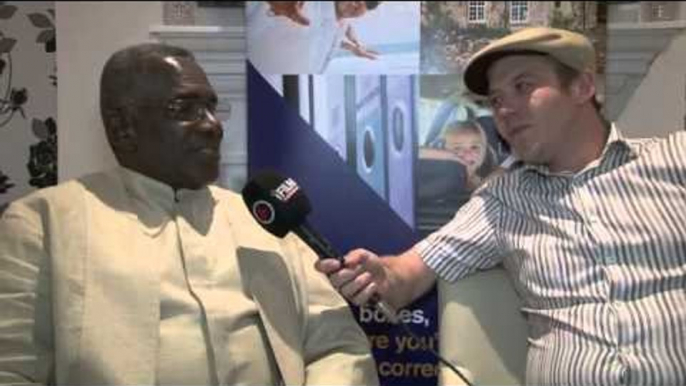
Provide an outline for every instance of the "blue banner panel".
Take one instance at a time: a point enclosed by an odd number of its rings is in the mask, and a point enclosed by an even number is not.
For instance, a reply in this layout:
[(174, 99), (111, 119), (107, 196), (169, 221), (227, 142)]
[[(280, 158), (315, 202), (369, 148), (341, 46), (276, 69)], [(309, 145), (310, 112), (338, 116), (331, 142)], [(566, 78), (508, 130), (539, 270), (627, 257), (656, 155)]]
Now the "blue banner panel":
[[(403, 218), (386, 201), (388, 177), (374, 179), (374, 170), (369, 170), (370, 177), (380, 185), (371, 184), (310, 126), (293, 107), (284, 100), (252, 65), (248, 63), (248, 154), (250, 175), (265, 169), (274, 170), (297, 181), (311, 201), (313, 210), (308, 220), (342, 254), (354, 248), (365, 248), (380, 254), (397, 254), (407, 249), (419, 240), (418, 235)], [(400, 317), (418, 337), (410, 337), (398, 326), (390, 325), (379, 312), (365, 307), (353, 309), (361, 325), (369, 336), (377, 363), (382, 384), (388, 386), (428, 386), (436, 384), (437, 362), (425, 348), (438, 349), (436, 293), (432, 291), (410, 307), (399, 312)], [(363, 106), (356, 118), (362, 123), (356, 126), (365, 128), (375, 136), (386, 136), (380, 122), (387, 119), (396, 120), (396, 136), (406, 135), (402, 120), (413, 119), (402, 111), (403, 103), (408, 104), (411, 97), (399, 95), (394, 98), (399, 109), (389, 117), (383, 116), (371, 97), (368, 107)], [(411, 138), (396, 138), (395, 146), (401, 151), (403, 141), (411, 142)], [(374, 165), (373, 157), (367, 156), (367, 169)], [(364, 157), (364, 142), (357, 153)], [(376, 151), (385, 154), (387, 147), (379, 147)], [(390, 183), (403, 183), (395, 176)], [(374, 147), (378, 143), (387, 143), (373, 140)], [(395, 149), (399, 158), (405, 158)], [(368, 89), (373, 92), (374, 84)]]

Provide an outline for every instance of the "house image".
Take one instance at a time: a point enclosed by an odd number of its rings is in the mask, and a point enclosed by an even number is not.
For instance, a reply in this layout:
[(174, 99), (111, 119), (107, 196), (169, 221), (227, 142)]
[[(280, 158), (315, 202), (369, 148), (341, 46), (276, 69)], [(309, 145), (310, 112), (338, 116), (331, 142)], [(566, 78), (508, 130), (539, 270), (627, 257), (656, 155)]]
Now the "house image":
[[(596, 2), (554, 1), (549, 2), (539, 1), (446, 1), (442, 2), (423, 2), (422, 7), (422, 73), (460, 73), (470, 56), (496, 38), (525, 27), (538, 26), (547, 26), (574, 30), (586, 33), (599, 47), (598, 52), (603, 51), (604, 28), (597, 28), (604, 24), (606, 7)], [(603, 69), (601, 59), (599, 67)]]

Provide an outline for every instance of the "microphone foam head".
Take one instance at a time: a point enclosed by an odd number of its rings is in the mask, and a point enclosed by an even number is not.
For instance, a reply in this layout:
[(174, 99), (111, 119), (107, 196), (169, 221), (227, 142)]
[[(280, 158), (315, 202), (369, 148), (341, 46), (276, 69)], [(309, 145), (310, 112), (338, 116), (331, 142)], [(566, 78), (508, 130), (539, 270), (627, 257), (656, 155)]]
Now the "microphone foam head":
[(276, 236), (281, 238), (303, 223), (312, 209), (308, 198), (293, 179), (284, 177), (273, 171), (262, 171), (248, 182), (242, 190), (242, 197), (252, 216), (264, 229)]

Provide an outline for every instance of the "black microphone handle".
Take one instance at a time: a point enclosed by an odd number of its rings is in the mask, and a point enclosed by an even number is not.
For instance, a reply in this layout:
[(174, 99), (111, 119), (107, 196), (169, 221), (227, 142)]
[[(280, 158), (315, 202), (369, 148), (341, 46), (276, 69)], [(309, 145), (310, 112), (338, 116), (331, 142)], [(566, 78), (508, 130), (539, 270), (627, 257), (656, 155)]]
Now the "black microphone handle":
[(305, 221), (300, 225), (296, 226), (292, 231), (302, 239), (307, 245), (311, 247), (320, 258), (331, 258), (339, 260), (342, 263), (343, 256), (337, 251)]
[[(307, 245), (311, 247), (320, 258), (332, 258), (338, 260), (343, 265), (343, 256), (336, 250), (306, 222), (303, 222), (302, 224), (294, 228), (293, 232), (301, 238)], [(398, 324), (400, 320), (395, 310), (381, 299), (378, 293), (375, 293), (369, 301), (369, 305), (373, 306), (382, 312), (388, 321), (394, 324)]]

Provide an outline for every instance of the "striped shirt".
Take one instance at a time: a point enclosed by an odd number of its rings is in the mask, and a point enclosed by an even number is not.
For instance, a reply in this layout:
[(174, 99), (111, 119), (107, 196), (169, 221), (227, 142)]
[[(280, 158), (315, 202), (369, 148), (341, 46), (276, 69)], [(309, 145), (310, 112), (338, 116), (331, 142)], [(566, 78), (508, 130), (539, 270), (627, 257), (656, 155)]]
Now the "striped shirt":
[(529, 348), (527, 366), (527, 383), (537, 385), (686, 385), (686, 132), (674, 134), (666, 139), (624, 140), (614, 126), (601, 157), (578, 173), (564, 175), (551, 173), (539, 166), (515, 166), (512, 171), (480, 188), (450, 222), (416, 246), (424, 261), (444, 279), (454, 281), (475, 271), (490, 268), (502, 262), (512, 276), (514, 284), (524, 303), (523, 311), (529, 323)]

